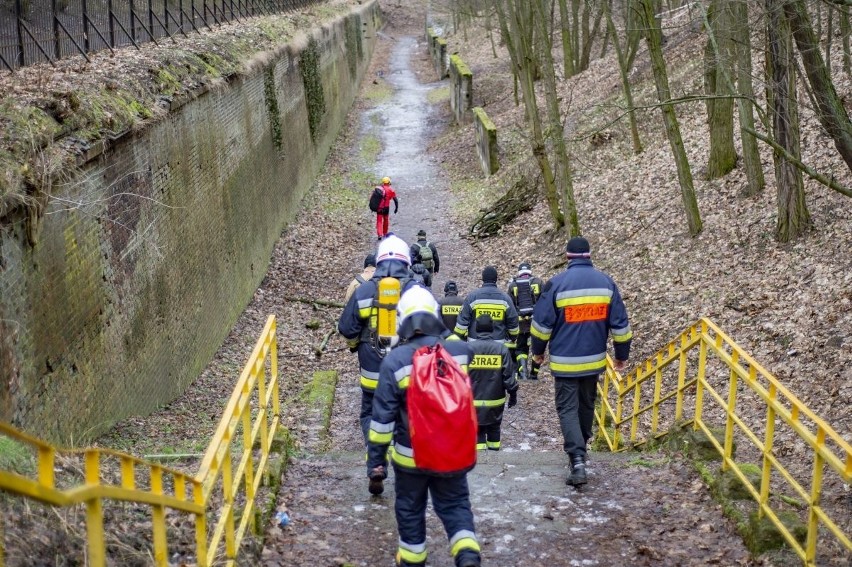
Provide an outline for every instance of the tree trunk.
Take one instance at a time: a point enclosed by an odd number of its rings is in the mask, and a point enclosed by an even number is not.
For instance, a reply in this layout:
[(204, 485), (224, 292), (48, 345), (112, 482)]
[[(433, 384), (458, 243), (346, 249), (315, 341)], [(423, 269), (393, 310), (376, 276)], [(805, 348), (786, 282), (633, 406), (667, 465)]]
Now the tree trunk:
[(721, 178), (736, 166), (736, 154), (733, 136), (733, 99), (731, 64), (733, 47), (731, 32), (733, 21), (729, 0), (713, 0), (708, 11), (707, 18), (709, 24), (707, 44), (705, 50), (705, 91), (707, 95), (719, 97), (707, 100), (708, 120), (710, 135), (710, 149), (707, 167), (707, 179)]
[(570, 26), (570, 21), (567, 0), (559, 0), (560, 16), (560, 24), (562, 35), (563, 63), (564, 71), (564, 76), (566, 79), (574, 75), (574, 63), (573, 44)]
[[(603, 14), (603, 6), (598, 10), (590, 31), (589, 26), (589, 16), (592, 9), (591, 2), (587, 2), (586, 6), (586, 10), (584, 14), (584, 43), (582, 49), (580, 61), (580, 70), (584, 70), (588, 69), (590, 63), (591, 51), (593, 43), (599, 32)], [(606, 0), (601, 0), (602, 5), (606, 3)]]
[(734, 14), (734, 43), (736, 51), (737, 85), (740, 96), (737, 100), (738, 113), (743, 151), (743, 162), (747, 180), (747, 185), (743, 195), (748, 196), (756, 195), (762, 192), (765, 185), (765, 180), (757, 140), (749, 131), (754, 131), (755, 125), (753, 102), (755, 98), (752, 77), (751, 40), (751, 34), (748, 23), (748, 5), (744, 2), (733, 2)]
[(660, 101), (667, 135), (677, 168), (679, 182), (690, 235), (695, 236), (701, 232), (702, 225), (689, 164), (683, 144), (678, 122), (671, 99), (670, 89), (661, 45), (662, 35), (659, 21), (655, 18), (656, 8), (654, 0), (641, 0), (640, 2), (657, 93)]
[(529, 21), (526, 13), (530, 8), (526, 0), (507, 0), (505, 13), (500, 2), (496, 3), (498, 17), (502, 32), (507, 41), (514, 72), (520, 82), (527, 116), (529, 120), (532, 135), (530, 139), (531, 150), (541, 170), (544, 186), (544, 193), (552, 218), (557, 229), (563, 228), (565, 221), (559, 206), (559, 199), (553, 171), (547, 155), (535, 93), (531, 64), (533, 58), (531, 30), (525, 29), (525, 24)]
[[(570, 236), (579, 235), (580, 231), (579, 221), (573, 187), (572, 175), (561, 116), (556, 81), (555, 67), (552, 55), (552, 45), (546, 45), (543, 51), (542, 74), (544, 85), (548, 119), (548, 131), (553, 147), (558, 174), (557, 178), (562, 199), (562, 211), (565, 216)], [(544, 0), (526, 0), (532, 3), (538, 16), (535, 20), (541, 35), (546, 37), (547, 21)]]
[(841, 100), (834, 87), (823, 59), (803, 0), (788, 0), (783, 3), (784, 14), (794, 37), (810, 84), (817, 104), (817, 114), (820, 122), (834, 141), (835, 146), (848, 166), (852, 171), (852, 125)]
[[(622, 50), (620, 40), (612, 18), (611, 12), (607, 2), (605, 1), (604, 6), (605, 14), (607, 21), (607, 27), (612, 38), (613, 45), (616, 55), (626, 103), (629, 114), (628, 115), (634, 154), (642, 153), (643, 149), (636, 120), (632, 90), (630, 83), (625, 55)], [(629, 30), (627, 34), (629, 37)]]
[(840, 25), (843, 49), (843, 64), (844, 72), (849, 76), (852, 72), (852, 56), (850, 56), (850, 28), (849, 15), (846, 10), (840, 10)]
[[(784, 4), (789, 0), (765, 0), (767, 12), (767, 98), (771, 115), (774, 138), (785, 151), (800, 160), (800, 145), (793, 46), (790, 27), (785, 14)], [(808, 230), (811, 223), (805, 200), (802, 173), (782, 152), (773, 151), (777, 189), (778, 217), (776, 227), (776, 239), (783, 243), (792, 240)]]
[(825, 59), (827, 74), (830, 80), (831, 76), (831, 49), (833, 41), (834, 25), (834, 8), (830, 6), (827, 6), (827, 26), (826, 31), (827, 39), (825, 47)]

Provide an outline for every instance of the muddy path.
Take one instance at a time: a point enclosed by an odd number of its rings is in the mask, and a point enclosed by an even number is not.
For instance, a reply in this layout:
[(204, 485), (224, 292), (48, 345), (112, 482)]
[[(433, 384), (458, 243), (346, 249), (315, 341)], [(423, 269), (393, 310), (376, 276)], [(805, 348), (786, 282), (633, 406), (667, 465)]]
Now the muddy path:
[[(749, 564), (748, 553), (689, 466), (662, 456), (639, 459), (634, 455), (592, 454), (589, 486), (580, 492), (566, 486), (567, 464), (553, 404), (553, 381), (546, 375), (539, 381), (522, 383), (518, 406), (505, 412), (502, 452), (481, 453), (479, 464), (469, 476), (475, 517), (485, 565), (664, 565)], [(340, 369), (327, 439), (304, 434), (281, 487), (279, 509), (286, 509), (292, 521), (286, 527), (272, 526), (267, 530), (262, 558), (263, 565), (392, 566), (398, 540), (393, 512), (393, 473), (382, 497), (368, 495), (362, 438), (358, 422), (360, 399), (356, 356), (351, 354)], [(377, 106), (362, 109), (352, 123), (351, 146), (337, 148), (350, 160), (371, 137), (380, 139), (383, 147), (371, 169), (376, 178), (390, 176), (401, 200), (399, 214), (391, 216), (391, 230), (409, 242), (421, 228), (438, 247), (442, 268), (432, 288), (438, 297), (447, 278), (458, 281), (463, 293), (479, 286), (481, 268), (499, 260), (504, 251), (467, 242), (453, 215), (454, 198), (444, 174), (426, 150), (430, 138), (451, 127), (448, 103), (430, 104), (428, 94), (443, 85), (435, 81), (423, 42), (414, 29), (395, 37), (391, 27), (377, 49), (371, 72), (374, 81), (387, 81), (393, 88), (392, 97)], [(452, 563), (443, 529), (431, 509), (427, 516), (429, 567), (449, 567)], [(356, 223), (362, 254), (349, 260), (353, 270), (375, 244), (374, 218), (366, 211)], [(310, 423), (302, 423), (302, 431), (316, 431)], [(459, 151), (474, 151), (467, 145)], [(504, 282), (510, 274), (499, 275)]]

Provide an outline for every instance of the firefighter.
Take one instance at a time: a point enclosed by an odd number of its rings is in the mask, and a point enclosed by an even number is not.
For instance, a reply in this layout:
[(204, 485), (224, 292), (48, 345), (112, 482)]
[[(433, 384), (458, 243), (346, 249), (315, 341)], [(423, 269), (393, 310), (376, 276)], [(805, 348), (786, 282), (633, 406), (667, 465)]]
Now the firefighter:
[(493, 339), (505, 342), (510, 349), (515, 347), (514, 342), (519, 333), (518, 316), (512, 300), (506, 293), (497, 288), (498, 273), (494, 266), (487, 266), (482, 273), (483, 286), (469, 293), (465, 299), (453, 331), (462, 338), (468, 335), (472, 339), (477, 338), (476, 329), (469, 329), (471, 322), (481, 315), (486, 314), (490, 315), (493, 321), (494, 331), (491, 335)]
[(420, 261), (429, 272), (430, 274), (435, 274), (439, 273), (440, 261), (435, 245), (427, 240), (425, 230), (422, 229), (417, 232), (417, 240), (410, 246), (410, 254), (413, 260), (416, 257), (420, 258)]
[(473, 385), (474, 405), (477, 411), (478, 427), (477, 449), (499, 450), (501, 443), (501, 426), (506, 396), (508, 392), (508, 408), (516, 406), (519, 383), (514, 376), (512, 360), (509, 350), (501, 341), (493, 340), (491, 334), (494, 328), (492, 318), (486, 314), (478, 316), (475, 322), (477, 338), (468, 342), (474, 354), (473, 359), (469, 367), (469, 374)]
[(439, 337), (446, 331), (438, 314), (438, 305), (431, 293), (418, 285), (403, 294), (398, 305), (397, 321), (400, 344), (382, 361), (378, 387), (375, 393), (369, 436), (367, 471), (373, 493), (381, 492), (372, 486), (380, 486), (387, 473), (385, 464), (390, 443), (394, 444), (390, 457), (395, 473), (395, 508), (399, 539), (396, 560), (397, 566), (423, 566), (426, 562), (426, 521), (427, 494), (431, 494), (434, 509), (445, 528), (456, 567), (478, 567), (480, 563), (480, 547), (476, 536), (467, 480), (467, 469), (455, 472), (437, 474), (416, 468), (410, 435), (406, 397), (414, 355), (418, 348), (440, 342), (466, 372), (473, 354), (469, 346), (461, 341), (444, 341)]
[(544, 283), (540, 278), (533, 277), (530, 263), (522, 262), (518, 267), (517, 276), (511, 280), (507, 290), (518, 312), (519, 318), (519, 333), (516, 344), (515, 355), (516, 366), (519, 379), (528, 378), (532, 380), (537, 380), (540, 366), (533, 361), (528, 367), (528, 349), (533, 308), (541, 293)]
[(377, 343), (376, 327), (370, 323), (376, 320), (376, 309), (374, 302), (377, 298), (379, 280), (385, 277), (391, 277), (400, 280), (401, 292), (413, 285), (418, 285), (409, 277), (409, 264), (408, 245), (401, 239), (392, 235), (382, 240), (377, 251), (377, 266), (372, 278), (357, 288), (345, 306), (338, 323), (338, 330), (346, 339), (351, 351), (358, 353), (362, 399), (360, 414), (360, 421), (365, 443), (367, 443), (373, 396), (379, 377), (379, 368), (386, 349)]
[(394, 214), (398, 213), (398, 199), (394, 189), (391, 185), (391, 180), (388, 176), (381, 179), (381, 188), (383, 192), (383, 196), (380, 202), (376, 215), (376, 225), (377, 239), (381, 240), (388, 234), (389, 228), (390, 203), (393, 202), (394, 206)]
[(458, 316), (464, 303), (464, 299), (458, 295), (458, 287), (455, 281), (446, 281), (444, 288), (444, 297), (439, 300), (440, 312), (444, 324), (448, 330), (454, 330)]
[(629, 356), (632, 335), (627, 312), (618, 289), (611, 277), (595, 268), (590, 258), (590, 246), (585, 238), (579, 236), (570, 239), (567, 248), (568, 267), (565, 271), (553, 277), (545, 286), (534, 310), (531, 328), (532, 341), (531, 350), (533, 360), (539, 364), (543, 363), (545, 348), (549, 345), (550, 368), (555, 380), (555, 403), (564, 440), (563, 447), (571, 461), (571, 472), (565, 484), (578, 486), (587, 483), (585, 463), (587, 441), (591, 438), (598, 377), (606, 368), (607, 339), (611, 334), (614, 348), (614, 368), (618, 371), (624, 370)]
[(348, 301), (351, 296), (354, 292), (356, 288), (367, 281), (372, 278), (376, 268), (376, 255), (372, 253), (366, 256), (364, 260), (364, 269), (362, 273), (358, 275), (356, 275), (348, 287), (345, 294), (344, 303)]
[(427, 288), (431, 288), (432, 282), (432, 275), (423, 263), (418, 251), (413, 248), (410, 251), (412, 262), (411, 269), (412, 277)]

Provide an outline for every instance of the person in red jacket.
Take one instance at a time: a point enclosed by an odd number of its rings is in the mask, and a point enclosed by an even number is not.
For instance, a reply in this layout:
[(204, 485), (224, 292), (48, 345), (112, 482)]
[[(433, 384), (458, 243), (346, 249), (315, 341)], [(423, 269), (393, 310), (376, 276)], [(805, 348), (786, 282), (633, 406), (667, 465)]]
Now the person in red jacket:
[(398, 210), (398, 200), (395, 192), (391, 185), (391, 179), (388, 177), (383, 177), (381, 186), (384, 194), (378, 209), (376, 219), (376, 225), (377, 239), (380, 240), (386, 236), (389, 230), (389, 207), (392, 200), (394, 207), (394, 215)]

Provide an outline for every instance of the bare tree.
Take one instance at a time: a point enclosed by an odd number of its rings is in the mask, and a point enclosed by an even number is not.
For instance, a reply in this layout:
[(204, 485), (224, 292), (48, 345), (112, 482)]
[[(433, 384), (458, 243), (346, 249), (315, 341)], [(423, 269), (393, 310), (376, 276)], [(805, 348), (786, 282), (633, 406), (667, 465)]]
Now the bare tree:
[(733, 14), (731, 0), (712, 0), (707, 12), (708, 34), (704, 55), (704, 80), (705, 92), (708, 96), (706, 103), (710, 136), (710, 149), (707, 167), (707, 178), (712, 179), (721, 177), (733, 170), (736, 164), (736, 154), (733, 135), (733, 100), (732, 65), (734, 46), (731, 34), (733, 30)]
[(765, 185), (765, 180), (757, 140), (750, 132), (755, 130), (754, 106), (754, 91), (752, 79), (751, 32), (748, 23), (748, 3), (743, 1), (730, 0), (734, 12), (732, 25), (733, 29), (737, 75), (737, 87), (740, 95), (737, 99), (738, 116), (741, 134), (744, 168), (747, 179), (747, 185), (743, 196), (751, 196), (761, 193)]
[(579, 220), (573, 188), (572, 174), (568, 156), (560, 110), (556, 79), (555, 66), (552, 55), (552, 46), (547, 33), (548, 17), (545, 5), (546, 0), (529, 0), (534, 7), (536, 24), (539, 31), (539, 35), (547, 41), (542, 52), (543, 60), (541, 68), (545, 90), (546, 105), (548, 118), (548, 136), (553, 147), (554, 157), (558, 174), (556, 179), (561, 197), (562, 211), (567, 220), (567, 225), (571, 236), (580, 234)]
[(532, 9), (527, 0), (497, 0), (495, 5), (502, 32), (512, 63), (513, 71), (521, 86), (527, 117), (530, 123), (531, 135), (530, 141), (532, 153), (538, 164), (543, 178), (545, 198), (555, 225), (559, 229), (565, 225), (565, 220), (559, 205), (559, 199), (552, 166), (549, 160), (534, 87), (535, 60), (530, 15)]
[(812, 89), (816, 104), (817, 116), (849, 168), (852, 170), (852, 124), (830, 78), (829, 72), (820, 52), (818, 40), (811, 25), (810, 18), (803, 0), (788, 0), (783, 3), (783, 9), (802, 59), (804, 70)]
[(692, 174), (684, 147), (680, 130), (671, 95), (665, 62), (662, 51), (662, 34), (659, 21), (656, 17), (658, 0), (640, 0), (640, 5), (642, 9), (643, 21), (656, 88), (662, 111), (667, 135), (676, 164), (682, 199), (690, 234), (694, 236), (700, 233), (702, 229), (702, 223), (693, 184)]
[(805, 199), (802, 173), (788, 156), (800, 161), (800, 140), (796, 88), (795, 59), (791, 29), (786, 17), (784, 4), (789, 0), (765, 0), (767, 15), (767, 56), (766, 60), (767, 96), (772, 122), (773, 138), (784, 151), (773, 151), (777, 189), (778, 217), (776, 227), (776, 239), (782, 242), (793, 240), (810, 228), (811, 222)]
[[(609, 2), (605, 1), (604, 4), (605, 15), (607, 23), (608, 32), (612, 39), (613, 45), (615, 52), (627, 108), (633, 148), (634, 154), (640, 154), (643, 150), (634, 109), (634, 103), (631, 84), (630, 85), (628, 63), (626, 54), (622, 48), (622, 44), (612, 18), (611, 10), (609, 6)], [(629, 30), (625, 30), (625, 37), (628, 43), (630, 34)]]

